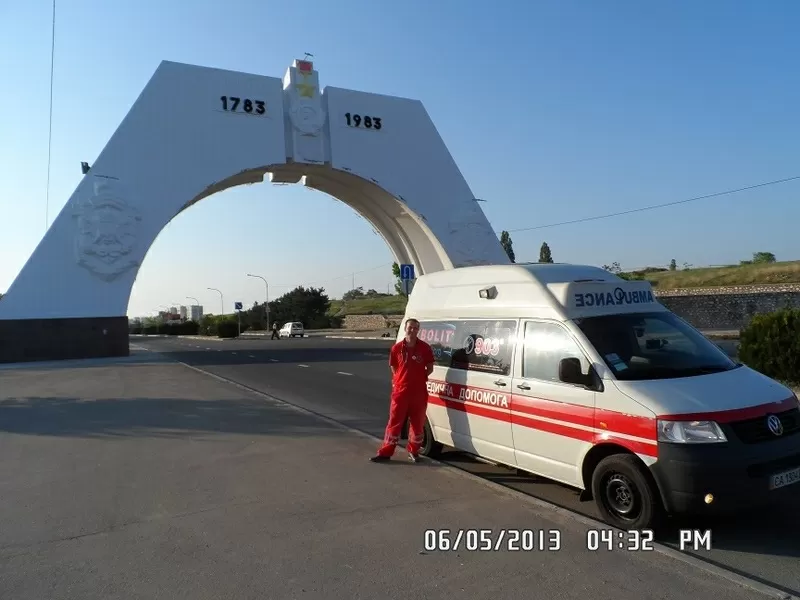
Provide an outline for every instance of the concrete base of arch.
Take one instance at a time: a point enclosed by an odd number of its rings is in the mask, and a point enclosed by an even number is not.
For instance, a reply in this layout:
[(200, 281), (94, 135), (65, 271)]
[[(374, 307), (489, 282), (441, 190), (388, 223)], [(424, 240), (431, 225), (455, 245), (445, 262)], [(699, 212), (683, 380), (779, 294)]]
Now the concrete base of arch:
[(422, 104), (416, 100), (320, 86), (317, 72), (308, 61), (295, 61), (282, 79), (164, 61), (160, 66), (0, 302), (0, 362), (10, 362), (128, 355), (127, 309), (131, 290), (147, 251), (164, 226), (188, 207), (217, 192), (239, 185), (258, 183), (300, 183), (342, 200), (368, 221), (384, 239), (398, 262), (414, 264), (418, 274), (471, 265), (509, 263), (505, 252)]

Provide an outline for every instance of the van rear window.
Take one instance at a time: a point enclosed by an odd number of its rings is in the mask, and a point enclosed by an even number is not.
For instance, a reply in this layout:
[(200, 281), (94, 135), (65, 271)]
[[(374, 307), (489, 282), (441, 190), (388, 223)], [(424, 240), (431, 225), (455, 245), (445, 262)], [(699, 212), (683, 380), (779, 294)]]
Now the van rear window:
[(448, 320), (446, 321), (422, 321), (420, 325), (419, 338), (431, 344), (437, 365), (468, 371), (476, 371), (509, 376), (511, 369), (511, 359), (517, 324), (512, 320)]

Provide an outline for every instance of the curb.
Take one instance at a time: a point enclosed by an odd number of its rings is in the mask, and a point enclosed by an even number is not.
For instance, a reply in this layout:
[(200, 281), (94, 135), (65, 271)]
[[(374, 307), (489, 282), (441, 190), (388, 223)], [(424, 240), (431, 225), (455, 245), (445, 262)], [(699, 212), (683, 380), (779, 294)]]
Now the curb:
[[(692, 555), (681, 552), (666, 545), (656, 542), (652, 545), (656, 552), (710, 574), (761, 594), (780, 600), (800, 600), (797, 596), (786, 592), (779, 588)], [(470, 480), (512, 497), (562, 518), (569, 518), (591, 527), (610, 528), (608, 524), (583, 515), (468, 472), (453, 465), (425, 456), (424, 459)], [(175, 362), (189, 369), (287, 407), (301, 413), (315, 417), (335, 427), (349, 432), (379, 445), (383, 440), (369, 433), (347, 425), (329, 417), (238, 382), (180, 361)]]

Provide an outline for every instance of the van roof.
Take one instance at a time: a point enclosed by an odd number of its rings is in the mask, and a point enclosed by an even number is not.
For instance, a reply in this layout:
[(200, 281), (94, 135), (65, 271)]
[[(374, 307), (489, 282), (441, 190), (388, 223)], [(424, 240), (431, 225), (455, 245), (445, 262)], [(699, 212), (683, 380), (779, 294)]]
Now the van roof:
[[(406, 309), (406, 316), (449, 318), (474, 316), (493, 317), (512, 314), (516, 317), (543, 317), (563, 320), (607, 314), (666, 311), (653, 295), (650, 283), (645, 281), (627, 281), (601, 268), (587, 265), (552, 263), (524, 263), (520, 264), (472, 266), (440, 271), (420, 276), (416, 281)], [(487, 298), (479, 296), (482, 289), (492, 289), (494, 297)]]

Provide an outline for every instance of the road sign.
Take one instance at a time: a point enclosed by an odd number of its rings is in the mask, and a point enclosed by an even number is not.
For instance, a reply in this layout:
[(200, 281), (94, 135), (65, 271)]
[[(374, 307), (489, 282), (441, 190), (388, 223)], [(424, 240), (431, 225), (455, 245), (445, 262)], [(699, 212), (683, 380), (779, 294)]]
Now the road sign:
[(411, 280), (415, 279), (414, 266), (413, 264), (401, 264), (400, 267), (400, 276), (401, 280)]
[(243, 303), (241, 302), (235, 302), (235, 310), (242, 310), (243, 306)]

